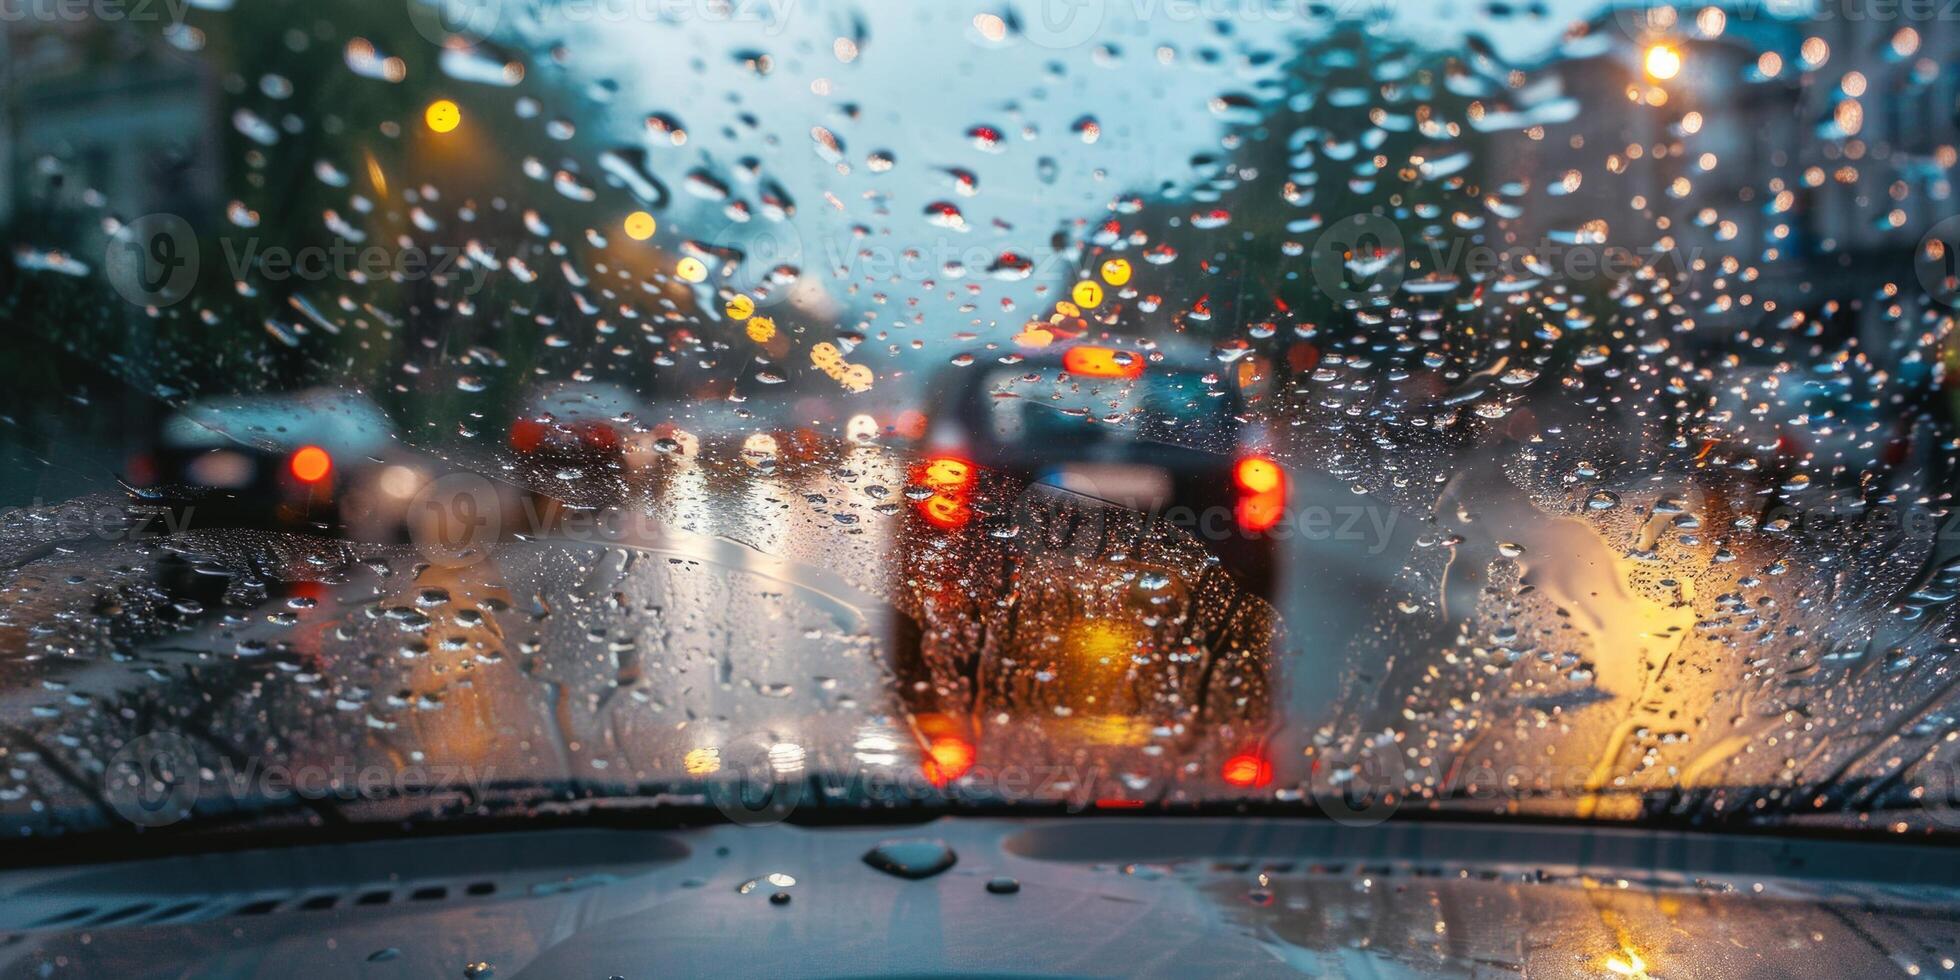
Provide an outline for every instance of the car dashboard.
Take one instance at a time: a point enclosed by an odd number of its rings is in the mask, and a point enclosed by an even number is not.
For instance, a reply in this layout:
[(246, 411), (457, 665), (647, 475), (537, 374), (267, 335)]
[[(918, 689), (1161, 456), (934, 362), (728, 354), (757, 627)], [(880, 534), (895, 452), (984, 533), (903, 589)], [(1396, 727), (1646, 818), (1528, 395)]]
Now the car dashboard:
[(4, 976), (648, 977), (712, 972), (723, 976), (1264, 975), (1439, 977), (1524, 976), (1857, 976), (1943, 972), (1960, 944), (1950, 851), (1910, 844), (1416, 820), (1365, 828), (1318, 820), (1086, 817), (1047, 819), (944, 818), (928, 824), (836, 827), (722, 825), (681, 831), (582, 828), (358, 842), (11, 871), (0, 879)]

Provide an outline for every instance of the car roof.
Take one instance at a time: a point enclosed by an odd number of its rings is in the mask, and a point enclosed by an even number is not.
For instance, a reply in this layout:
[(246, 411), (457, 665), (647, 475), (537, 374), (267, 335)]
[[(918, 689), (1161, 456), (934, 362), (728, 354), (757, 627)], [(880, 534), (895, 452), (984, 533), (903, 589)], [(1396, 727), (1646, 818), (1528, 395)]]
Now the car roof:
[(335, 389), (312, 389), (289, 395), (243, 395), (205, 399), (184, 406), (165, 420), (161, 439), (170, 447), (192, 449), (247, 445), (283, 451), (314, 444), (336, 455), (376, 454), (391, 443), (395, 427), (384, 412), (365, 396)]

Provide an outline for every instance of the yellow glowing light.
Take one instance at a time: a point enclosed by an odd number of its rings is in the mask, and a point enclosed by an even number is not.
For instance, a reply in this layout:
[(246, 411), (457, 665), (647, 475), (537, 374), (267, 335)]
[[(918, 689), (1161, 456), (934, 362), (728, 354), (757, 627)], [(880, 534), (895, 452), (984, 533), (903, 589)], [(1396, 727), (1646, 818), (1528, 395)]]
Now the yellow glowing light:
[(707, 276), (707, 270), (705, 264), (692, 256), (680, 259), (676, 266), (676, 275), (683, 280), (692, 283), (701, 283)]
[(937, 457), (930, 460), (918, 474), (919, 482), (929, 488), (939, 491), (963, 491), (972, 483), (974, 476), (972, 464), (954, 457)]
[(729, 318), (738, 322), (748, 319), (755, 311), (755, 303), (748, 295), (738, 294), (727, 301), (723, 311)]
[(1668, 80), (1678, 75), (1682, 66), (1682, 58), (1676, 50), (1664, 44), (1657, 44), (1648, 48), (1644, 61), (1645, 70), (1650, 77), (1659, 80)]
[(460, 108), (453, 101), (446, 99), (439, 99), (430, 103), (425, 110), (425, 121), (429, 129), (437, 133), (448, 133), (460, 126), (461, 118)]
[(1046, 348), (1054, 342), (1054, 335), (1048, 331), (1035, 326), (1030, 326), (1014, 336), (1013, 342), (1019, 346), (1032, 349)]
[(1115, 258), (1104, 262), (1101, 267), (1101, 275), (1106, 282), (1113, 286), (1123, 286), (1131, 279), (1131, 265), (1125, 259)]
[(834, 377), (839, 377), (847, 366), (844, 361), (842, 351), (835, 345), (827, 341), (814, 344), (810, 352), (811, 363), (817, 368)]
[(1606, 969), (1615, 974), (1630, 977), (1643, 978), (1647, 976), (1646, 965), (1641, 957), (1635, 953), (1628, 951), (1621, 957), (1609, 958), (1605, 964)]
[(1065, 636), (1063, 652), (1074, 665), (1083, 669), (1101, 672), (1108, 671), (1120, 672), (1129, 669), (1131, 652), (1136, 648), (1138, 636), (1128, 628), (1103, 620), (1078, 620)]
[(1091, 280), (1083, 280), (1076, 283), (1071, 292), (1072, 299), (1078, 306), (1084, 309), (1096, 307), (1103, 301), (1103, 291), (1100, 285)]
[(690, 775), (699, 776), (717, 773), (721, 767), (718, 748), (708, 747), (690, 749), (685, 755), (683, 761), (685, 771)]
[(1007, 25), (1002, 17), (988, 12), (974, 16), (973, 24), (977, 32), (989, 41), (998, 42), (1004, 39), (1007, 33)]
[(746, 328), (747, 336), (756, 343), (766, 343), (774, 338), (776, 334), (776, 326), (771, 318), (764, 316), (756, 316), (748, 321)]
[(773, 457), (779, 452), (779, 442), (773, 435), (766, 433), (755, 433), (748, 436), (743, 442), (743, 453), (750, 456), (759, 457)]
[(657, 228), (657, 223), (653, 216), (645, 211), (635, 211), (626, 216), (624, 223), (625, 233), (635, 241), (644, 241), (651, 237)]
[(371, 153), (364, 151), (366, 166), (372, 184), (378, 193), (385, 199), (388, 195), (388, 186), (385, 174), (378, 162)]

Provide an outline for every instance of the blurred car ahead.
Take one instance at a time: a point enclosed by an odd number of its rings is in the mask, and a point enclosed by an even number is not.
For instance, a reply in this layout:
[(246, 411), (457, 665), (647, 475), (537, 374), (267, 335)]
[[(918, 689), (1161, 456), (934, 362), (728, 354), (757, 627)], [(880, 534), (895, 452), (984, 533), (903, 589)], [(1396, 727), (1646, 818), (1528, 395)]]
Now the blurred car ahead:
[(190, 523), (201, 526), (240, 526), (332, 532), (370, 541), (402, 541), (409, 504), (432, 477), (429, 460), (398, 442), (392, 422), (380, 408), (362, 395), (327, 389), (313, 389), (292, 394), (233, 396), (196, 401), (162, 416), (148, 448), (130, 459), (126, 472), (131, 483), (177, 501)]
[(1262, 433), (1243, 421), (1243, 397), (1237, 386), (1220, 379), (1216, 364), (1161, 355), (1154, 361), (1141, 352), (1107, 346), (1081, 345), (982, 370), (957, 370), (934, 388), (943, 394), (930, 416), (925, 461), (914, 475), (935, 493), (914, 503), (931, 525), (955, 531), (966, 522), (958, 500), (975, 464), (1029, 484), (1048, 485), (1151, 515), (1189, 532), (1254, 594), (1271, 597), (1278, 587), (1278, 544), (1269, 532), (1285, 517), (1289, 484), (1285, 467), (1261, 449)]

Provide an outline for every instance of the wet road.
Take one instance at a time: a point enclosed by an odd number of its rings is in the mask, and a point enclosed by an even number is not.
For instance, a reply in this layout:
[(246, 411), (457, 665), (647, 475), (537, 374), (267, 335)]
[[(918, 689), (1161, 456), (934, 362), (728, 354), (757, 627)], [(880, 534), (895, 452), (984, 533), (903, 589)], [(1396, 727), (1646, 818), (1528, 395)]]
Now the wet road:
[[(1036, 779), (1021, 797), (1148, 800), (1202, 792), (1236, 751), (1256, 751), (1282, 716), (1271, 607), (1207, 562), (1197, 543), (1126, 513), (1051, 489), (989, 487), (970, 528), (927, 523), (907, 459), (868, 446), (821, 465), (772, 467), (677, 457), (623, 482), (619, 501), (592, 509), (521, 495), (491, 480), (440, 478), (431, 487), (496, 487), (470, 507), (483, 548), (465, 549), (412, 522), (406, 544), (363, 543), (288, 532), (215, 527), (63, 537), (9, 580), (4, 641), (15, 649), (0, 715), (19, 743), (69, 761), (12, 803), (24, 808), (99, 798), (116, 746), (153, 731), (184, 732), (231, 771), (269, 760), (296, 768), (458, 766), (527, 797), (548, 786), (565, 796), (655, 793), (720, 773), (827, 774), (831, 793), (932, 792), (958, 779), (994, 778), (1007, 762)], [(1040, 524), (1027, 525), (1030, 496), (1044, 501)]]
[[(817, 790), (848, 803), (892, 793), (1122, 805), (1335, 785), (1389, 807), (1467, 794), (1488, 805), (1636, 816), (1643, 792), (1758, 784), (1766, 778), (1741, 748), (1769, 729), (1783, 676), (1732, 651), (1718, 616), (1767, 552), (1730, 553), (1671, 514), (1709, 511), (1710, 502), (1627, 498), (1623, 531), (1549, 514), (1494, 473), (1470, 472), (1444, 489), (1434, 515), (1397, 507), (1322, 475), (1296, 471), (1275, 594), (1250, 593), (1199, 535), (1152, 515), (983, 472), (951, 522), (928, 459), (889, 447), (859, 444), (825, 456), (671, 453), (588, 480), (574, 466), (522, 477), (529, 486), (565, 485), (561, 500), (431, 458), (398, 526), (368, 542), (290, 531), (111, 521), (126, 500), (82, 500), (30, 520), (0, 599), (7, 674), (0, 716), (20, 750), (62, 758), (0, 803), (26, 815), (104, 805), (119, 746), (154, 731), (191, 735), (203, 769), (275, 764), (323, 770), (439, 765), (479, 775), (478, 798), (701, 797), (704, 780), (816, 781)], [(1673, 580), (1646, 552), (1674, 546), (1711, 570)], [(1744, 634), (1804, 617), (1761, 606)], [(1530, 675), (1522, 686), (1491, 687), (1495, 662)], [(1402, 741), (1374, 737), (1401, 722), (1412, 726)], [(1471, 716), (1498, 707), (1508, 729)]]

